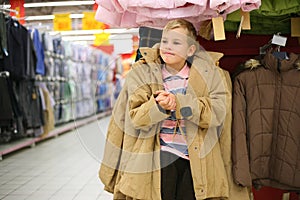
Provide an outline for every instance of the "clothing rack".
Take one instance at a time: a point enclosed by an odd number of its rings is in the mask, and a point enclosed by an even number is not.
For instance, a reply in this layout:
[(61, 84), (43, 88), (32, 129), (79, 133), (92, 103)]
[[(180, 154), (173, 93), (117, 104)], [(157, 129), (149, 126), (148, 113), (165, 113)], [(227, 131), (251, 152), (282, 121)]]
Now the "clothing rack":
[(44, 30), (52, 31), (52, 28), (50, 24), (43, 24), (40, 22), (37, 23), (35, 22), (31, 23), (28, 23), (24, 24), (25, 27), (29, 29), (33, 29)]

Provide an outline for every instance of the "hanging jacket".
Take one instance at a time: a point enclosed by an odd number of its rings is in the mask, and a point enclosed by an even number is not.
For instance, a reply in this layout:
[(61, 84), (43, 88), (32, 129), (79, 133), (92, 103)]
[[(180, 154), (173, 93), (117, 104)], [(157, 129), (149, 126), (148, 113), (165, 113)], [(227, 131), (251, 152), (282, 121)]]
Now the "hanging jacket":
[(0, 70), (5, 70), (10, 72), (10, 75), (13, 80), (31, 79), (34, 78), (35, 72), (36, 59), (36, 55), (34, 49), (33, 44), (27, 29), (23, 26), (16, 20), (10, 17), (9, 16), (6, 20), (7, 47), (8, 56), (4, 56), (4, 58), (0, 60)]
[(35, 52), (36, 54), (37, 59), (36, 63), (35, 72), (44, 76), (46, 68), (45, 70), (44, 57), (45, 59), (44, 53), (44, 49), (42, 43), (40, 39), (40, 34), (38, 30), (39, 29), (33, 29), (29, 30), (33, 43)]
[(259, 9), (255, 10), (258, 14), (265, 16), (280, 16), (293, 13), (299, 13), (300, 9), (300, 7), (299, 0), (278, 1), (268, 0), (264, 0), (261, 5)]
[(288, 190), (300, 190), (300, 153), (299, 149), (300, 143), (300, 108), (299, 104), (300, 100), (300, 56), (290, 52), (289, 59), (283, 60), (279, 60), (269, 51), (262, 60), (251, 60), (245, 63), (245, 70), (236, 76), (234, 80), (233, 95), (233, 148), (232, 152), (233, 164), (233, 172), (236, 183), (245, 186), (251, 186), (252, 184), (256, 187), (267, 186)]
[[(103, 160), (99, 172), (99, 177), (104, 184), (106, 190), (114, 194), (114, 199), (132, 199), (157, 200), (161, 199), (160, 190), (160, 145), (159, 136), (160, 124), (169, 114), (159, 109), (153, 96), (154, 92), (163, 88), (160, 59), (158, 55), (158, 49), (142, 48), (140, 50), (143, 57), (133, 65), (132, 70), (126, 75), (126, 80), (114, 107), (108, 129)], [(225, 82), (226, 78), (225, 73), (210, 60), (208, 55), (202, 52), (195, 56), (190, 71), (186, 96), (176, 94), (176, 119), (186, 118), (187, 141), (195, 193), (197, 200), (209, 198), (239, 200), (249, 199), (246, 189), (233, 184), (231, 173), (230, 148), (231, 144), (230, 133), (231, 117), (230, 113), (231, 97), (229, 81)]]
[[(290, 34), (291, 30), (290, 19), (291, 16), (288, 14), (284, 15), (272, 16), (267, 16), (260, 14), (255, 10), (255, 11), (250, 12), (251, 24), (251, 29), (249, 30), (243, 30), (242, 32), (246, 34), (250, 34), (269, 35), (276, 34), (280, 32), (282, 34)], [(226, 21), (224, 23), (224, 27), (226, 31), (236, 32), (238, 29), (240, 23), (241, 17), (240, 9), (227, 15)]]
[(12, 103), (9, 91), (10, 90), (8, 82), (9, 81), (7, 77), (1, 77), (0, 75), (0, 94), (1, 92), (0, 99), (0, 111), (1, 109), (0, 116), (0, 127), (3, 126), (11, 125), (14, 118), (13, 113)]
[[(251, 30), (242, 30), (246, 34), (262, 34), (264, 35), (281, 33), (282, 34), (290, 34), (291, 32), (290, 18), (294, 15), (297, 16), (300, 11), (300, 7), (299, 0), (279, 1), (265, 0), (261, 2), (260, 7), (250, 12), (251, 26)], [(241, 18), (240, 12), (236, 11), (227, 15), (226, 22), (225, 20), (224, 26), (226, 31), (232, 31), (236, 32), (239, 26)]]
[(3, 60), (0, 60), (0, 69), (3, 69), (10, 72), (10, 76), (14, 79), (18, 79), (18, 80), (22, 79), (26, 77), (26, 54), (25, 56), (26, 49), (25, 45), (27, 44), (27, 38), (24, 38), (25, 34), (24, 35), (24, 31), (26, 31), (19, 22), (10, 17), (6, 19), (7, 46), (8, 56), (5, 56)]
[(54, 130), (55, 126), (55, 122), (53, 106), (55, 105), (55, 103), (52, 96), (51, 96), (45, 83), (43, 81), (42, 83), (38, 83), (39, 89), (40, 89), (42, 93), (44, 98), (43, 97), (44, 102), (43, 102), (45, 107), (43, 109), (43, 113), (45, 121), (43, 128), (43, 133), (40, 137), (45, 138), (43, 137), (47, 137), (50, 132), (50, 131)]
[(7, 48), (8, 50), (7, 43), (7, 34), (5, 18), (5, 14), (0, 12), (0, 59), (2, 59), (5, 57), (3, 56), (8, 56), (8, 52)]

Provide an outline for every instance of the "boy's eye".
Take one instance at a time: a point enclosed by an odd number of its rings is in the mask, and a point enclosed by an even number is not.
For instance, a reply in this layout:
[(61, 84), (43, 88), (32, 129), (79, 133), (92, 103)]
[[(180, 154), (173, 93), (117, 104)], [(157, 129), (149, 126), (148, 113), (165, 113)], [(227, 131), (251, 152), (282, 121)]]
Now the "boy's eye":
[(174, 45), (178, 45), (182, 43), (176, 41), (172, 43), (176, 44)]
[(162, 40), (161, 42), (165, 44), (166, 42), (167, 44), (167, 40)]

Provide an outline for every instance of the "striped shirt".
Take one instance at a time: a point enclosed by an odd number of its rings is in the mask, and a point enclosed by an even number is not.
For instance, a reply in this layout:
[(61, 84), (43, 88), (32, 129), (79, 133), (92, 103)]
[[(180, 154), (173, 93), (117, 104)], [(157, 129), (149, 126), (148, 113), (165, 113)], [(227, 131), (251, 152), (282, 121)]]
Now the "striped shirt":
[[(185, 139), (186, 132), (184, 122), (184, 120), (177, 120), (175, 116), (175, 111), (171, 111), (171, 116), (164, 120), (161, 127), (160, 132), (160, 136), (161, 150), (170, 152), (179, 156), (186, 159), (189, 159), (186, 138)], [(176, 94), (180, 93), (185, 95), (186, 91), (190, 68), (186, 64), (178, 73), (174, 75), (167, 71), (166, 67), (164, 65), (162, 69), (163, 82), (165, 90), (171, 93)]]

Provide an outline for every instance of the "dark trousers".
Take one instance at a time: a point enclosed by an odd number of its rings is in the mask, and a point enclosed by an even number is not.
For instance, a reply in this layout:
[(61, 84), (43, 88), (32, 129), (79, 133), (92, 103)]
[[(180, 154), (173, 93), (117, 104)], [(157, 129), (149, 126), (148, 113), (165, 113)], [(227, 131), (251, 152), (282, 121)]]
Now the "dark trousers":
[(161, 174), (161, 190), (162, 200), (196, 200), (193, 185), (193, 181), (192, 179), (189, 160), (184, 159), (173, 154), (168, 152), (161, 151), (161, 167), (162, 165)]

